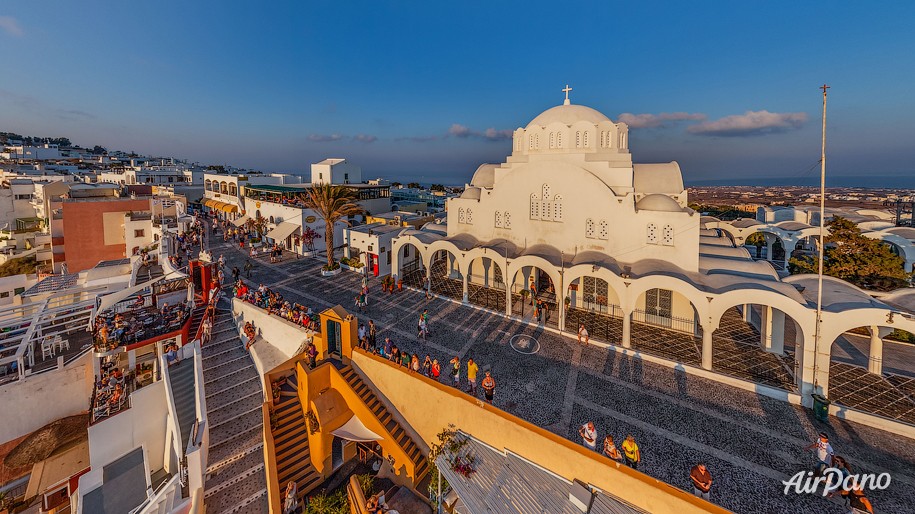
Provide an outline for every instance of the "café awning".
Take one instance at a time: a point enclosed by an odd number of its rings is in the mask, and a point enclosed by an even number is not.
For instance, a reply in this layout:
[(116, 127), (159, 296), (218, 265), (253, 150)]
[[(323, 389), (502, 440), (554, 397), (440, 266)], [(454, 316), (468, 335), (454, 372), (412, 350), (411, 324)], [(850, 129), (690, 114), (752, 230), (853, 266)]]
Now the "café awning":
[(231, 222), (234, 226), (239, 227), (243, 226), (247, 221), (251, 219), (249, 215), (244, 215), (239, 218)]
[(216, 207), (222, 211), (228, 213), (233, 213), (238, 211), (238, 207), (237, 206), (233, 204), (225, 203), (220, 202), (220, 205)]
[(275, 241), (280, 241), (284, 240), (296, 230), (302, 228), (298, 224), (290, 222), (283, 222), (266, 234), (266, 237), (274, 240)]
[(378, 441), (384, 438), (369, 429), (361, 422), (357, 416), (353, 415), (346, 423), (332, 432), (334, 436), (351, 441), (360, 442), (367, 442)]

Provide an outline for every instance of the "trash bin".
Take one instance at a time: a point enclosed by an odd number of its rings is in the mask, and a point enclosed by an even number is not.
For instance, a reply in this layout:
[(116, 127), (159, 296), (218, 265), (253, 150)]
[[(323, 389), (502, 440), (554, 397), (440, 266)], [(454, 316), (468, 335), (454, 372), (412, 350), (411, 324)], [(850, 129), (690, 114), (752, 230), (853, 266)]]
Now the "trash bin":
[(814, 416), (817, 421), (828, 422), (830, 400), (823, 396), (818, 394), (812, 394), (813, 404)]

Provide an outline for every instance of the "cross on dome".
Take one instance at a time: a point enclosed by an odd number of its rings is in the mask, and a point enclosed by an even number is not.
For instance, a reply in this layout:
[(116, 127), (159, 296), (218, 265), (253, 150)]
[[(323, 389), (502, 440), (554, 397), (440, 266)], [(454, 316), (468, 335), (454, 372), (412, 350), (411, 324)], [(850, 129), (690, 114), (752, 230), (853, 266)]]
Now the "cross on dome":
[(564, 105), (570, 105), (569, 93), (573, 90), (567, 83), (565, 88), (561, 90), (565, 93), (565, 98), (563, 104)]

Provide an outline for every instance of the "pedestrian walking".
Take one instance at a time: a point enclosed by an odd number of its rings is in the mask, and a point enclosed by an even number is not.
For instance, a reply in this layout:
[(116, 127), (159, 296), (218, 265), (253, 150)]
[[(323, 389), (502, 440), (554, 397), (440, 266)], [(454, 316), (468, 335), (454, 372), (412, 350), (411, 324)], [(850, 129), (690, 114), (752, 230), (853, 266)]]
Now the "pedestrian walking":
[(418, 322), (418, 335), (417, 337), (422, 339), (425, 341), (426, 339), (427, 327), (425, 319), (421, 315)]
[(491, 376), (491, 371), (485, 371), (485, 376), (481, 383), (481, 385), (484, 391), (485, 400), (490, 404), (494, 403), (493, 402), (494, 391), (496, 386), (495, 379)]
[(431, 291), (431, 283), (429, 277), (425, 278), (423, 284), (423, 288), (425, 295), (426, 299), (428, 300), (432, 298)]
[(640, 450), (632, 435), (630, 433), (626, 438), (622, 444), (622, 448), (626, 465), (634, 469), (637, 469), (640, 459)]
[(580, 427), (579, 432), (585, 446), (592, 450), (596, 450), (597, 440), (597, 433), (596, 428), (593, 422), (590, 421)]
[(455, 356), (449, 361), (452, 366), (453, 387), (459, 387), (460, 367), (460, 361), (459, 357)]
[(238, 282), (241, 273), (238, 267), (237, 266), (233, 266), (232, 270), (233, 282)]
[(815, 476), (821, 476), (825, 469), (832, 467), (833, 463), (834, 451), (829, 441), (828, 435), (824, 432), (820, 432), (818, 439), (806, 447), (806, 450), (814, 450), (818, 461), (814, 468)]
[(250, 278), (253, 265), (250, 260), (251, 259), (246, 259), (246, 261), (244, 265), (244, 269), (246, 276), (246, 278)]
[(578, 331), (578, 341), (580, 344), (587, 345), (589, 340), (589, 336), (588, 332), (583, 323), (580, 324)]
[(476, 384), (477, 374), (479, 369), (478, 365), (474, 362), (472, 358), (469, 358), (467, 362), (467, 376), (469, 387), (468, 392), (475, 397), (476, 393)]
[(612, 435), (608, 434), (605, 438), (603, 446), (603, 451), (606, 456), (615, 461), (620, 462), (623, 460), (622, 455), (617, 447), (614, 442)]

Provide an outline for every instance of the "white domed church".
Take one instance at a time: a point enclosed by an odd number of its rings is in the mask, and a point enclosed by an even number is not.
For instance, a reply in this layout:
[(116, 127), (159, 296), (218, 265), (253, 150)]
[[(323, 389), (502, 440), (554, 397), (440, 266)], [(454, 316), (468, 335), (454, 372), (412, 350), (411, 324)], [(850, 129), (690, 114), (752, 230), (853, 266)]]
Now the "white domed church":
[(569, 102), (567, 87), (564, 104), (546, 110), (513, 133), (512, 152), (502, 164), (481, 164), (461, 195), (447, 202), (447, 228), (434, 224), (401, 232), (394, 240), (392, 269), (408, 286), (429, 288), (436, 294), (574, 336), (583, 323), (593, 339), (609, 344), (610, 348), (689, 369), (706, 376), (775, 397), (809, 405), (811, 392), (828, 393), (833, 342), (849, 329), (864, 327), (872, 340), (866, 374), (882, 374), (882, 338), (896, 328), (915, 333), (915, 318), (900, 314), (901, 305), (915, 305), (915, 296), (905, 292), (879, 300), (843, 281), (827, 277), (824, 281), (821, 332), (816, 331), (817, 277), (804, 275), (781, 278), (770, 262), (753, 260), (743, 243), (690, 208), (678, 163), (634, 164), (629, 145), (629, 127), (593, 109)]

